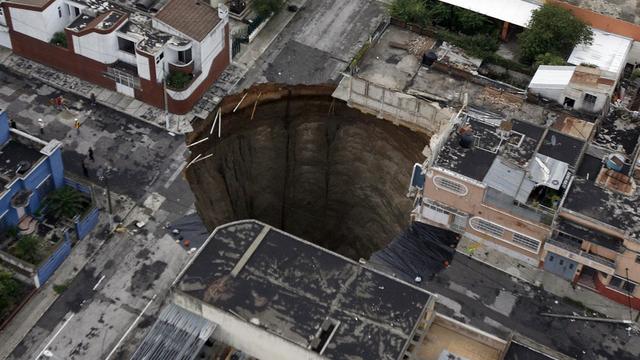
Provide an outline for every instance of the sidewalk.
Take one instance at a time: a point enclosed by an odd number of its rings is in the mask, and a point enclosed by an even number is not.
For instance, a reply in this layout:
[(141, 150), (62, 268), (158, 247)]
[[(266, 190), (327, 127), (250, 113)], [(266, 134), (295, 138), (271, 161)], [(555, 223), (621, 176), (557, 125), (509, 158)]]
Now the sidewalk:
[[(189, 113), (182, 115), (170, 114), (168, 122), (163, 110), (142, 102), (138, 100), (80, 79), (74, 76), (63, 73), (44, 65), (21, 57), (5, 50), (0, 53), (0, 66), (4, 67), (11, 72), (24, 76), (36, 79), (55, 88), (72, 93), (88, 100), (92, 93), (96, 95), (97, 102), (112, 109), (153, 125), (175, 133), (187, 133), (193, 130), (189, 122), (195, 117), (207, 118), (215, 109), (223, 97), (233, 90), (254, 63), (284, 29), (297, 13), (282, 10), (271, 19), (251, 44), (243, 45), (243, 49), (236, 61), (229, 65), (210, 89), (203, 96)], [(307, 0), (289, 2), (302, 7)]]
[[(107, 209), (101, 209), (99, 221), (94, 230), (74, 246), (71, 253), (53, 275), (36, 293), (0, 333), (0, 359), (6, 359), (60, 295), (53, 290), (54, 285), (60, 285), (70, 282), (91, 260), (98, 252), (104, 243), (108, 240), (108, 236), (103, 231), (108, 228), (109, 219)], [(115, 209), (117, 214), (123, 218), (134, 206), (134, 202), (127, 202)], [(106, 203), (102, 189), (94, 186), (97, 207)]]
[(458, 251), (490, 266), (521, 280), (531, 284), (559, 297), (567, 298), (614, 319), (629, 319), (630, 315), (632, 320), (636, 319), (639, 313), (636, 309), (630, 312), (629, 307), (613, 301), (589, 289), (577, 285), (574, 290), (570, 282), (544, 270), (518, 260), (491, 247), (464, 237), (462, 237), (458, 245)]

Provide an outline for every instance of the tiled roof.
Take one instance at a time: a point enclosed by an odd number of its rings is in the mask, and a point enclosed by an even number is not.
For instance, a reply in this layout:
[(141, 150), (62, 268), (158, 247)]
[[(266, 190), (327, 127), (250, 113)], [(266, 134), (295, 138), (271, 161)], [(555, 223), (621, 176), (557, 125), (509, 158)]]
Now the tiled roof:
[(176, 30), (192, 38), (197, 41), (203, 40), (220, 21), (218, 14), (216, 9), (210, 6), (203, 0), (171, 0), (155, 15), (156, 19), (170, 26)]

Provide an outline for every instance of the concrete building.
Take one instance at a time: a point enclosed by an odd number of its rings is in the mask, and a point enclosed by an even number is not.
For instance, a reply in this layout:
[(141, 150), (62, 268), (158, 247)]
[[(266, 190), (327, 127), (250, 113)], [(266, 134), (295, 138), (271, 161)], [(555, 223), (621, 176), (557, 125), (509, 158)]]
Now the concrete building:
[(436, 295), (350, 260), (262, 223), (252, 220), (245, 220), (223, 225), (217, 228), (176, 280), (171, 304), (165, 308), (134, 354), (132, 359), (191, 359), (208, 356), (217, 343), (228, 349), (225, 356), (246, 359), (414, 359), (434, 360), (459, 357), (471, 360), (490, 360), (535, 358), (564, 360), (569, 358), (517, 335), (502, 339), (436, 313), (434, 309)]
[(606, 118), (582, 120), (568, 114), (562, 114), (543, 126), (473, 109), (462, 112), (440, 136), (440, 141), (432, 146), (433, 154), (416, 176), (424, 176), (424, 186), (418, 188), (418, 204), (413, 212), (413, 219), (450, 229), (520, 260), (545, 269), (575, 283), (579, 283), (623, 304), (640, 308), (640, 248), (636, 225), (640, 217), (634, 202), (637, 197), (636, 187), (639, 130), (627, 112), (619, 113), (613, 112)]
[(632, 68), (634, 64), (628, 64), (630, 51), (633, 43), (632, 39), (593, 28), (593, 40), (591, 44), (581, 44), (575, 47), (566, 62), (575, 66), (551, 66), (545, 65), (539, 66), (527, 89), (530, 94), (552, 100), (569, 108), (590, 113), (598, 113), (607, 108), (610, 102), (627, 66)]
[(600, 69), (586, 66), (558, 66), (542, 65), (538, 68), (527, 89), (529, 94), (554, 101), (568, 108), (589, 113), (601, 113), (603, 109), (607, 109), (616, 88), (617, 78), (610, 77), (608, 73)]
[(44, 64), (104, 87), (135, 98), (141, 101), (177, 114), (187, 113), (199, 98), (216, 79), (230, 62), (228, 14), (226, 7), (220, 5), (217, 10), (196, 0), (170, 0), (153, 16), (128, 10), (114, 3), (91, 0), (9, 0), (2, 2), (3, 16), (0, 20), (0, 45), (10, 48), (17, 54)]
[(61, 152), (61, 143), (56, 140), (46, 142), (21, 131), (10, 127), (6, 111), (1, 111), (0, 116), (0, 232), (12, 227), (16, 227), (22, 222), (24, 226), (28, 226), (30, 217), (35, 211), (39, 209), (42, 201), (49, 192), (64, 185), (64, 171)]

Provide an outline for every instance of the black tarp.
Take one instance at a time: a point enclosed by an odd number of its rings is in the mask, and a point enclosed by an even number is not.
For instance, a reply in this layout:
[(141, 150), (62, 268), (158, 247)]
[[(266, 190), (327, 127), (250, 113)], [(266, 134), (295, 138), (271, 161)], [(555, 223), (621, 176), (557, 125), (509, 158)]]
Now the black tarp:
[(413, 222), (404, 232), (399, 235), (385, 248), (374, 253), (370, 258), (370, 262), (392, 269), (397, 276), (409, 281), (414, 281), (418, 276), (426, 280), (444, 269), (452, 261), (459, 238), (459, 235), (451, 231), (419, 222)]

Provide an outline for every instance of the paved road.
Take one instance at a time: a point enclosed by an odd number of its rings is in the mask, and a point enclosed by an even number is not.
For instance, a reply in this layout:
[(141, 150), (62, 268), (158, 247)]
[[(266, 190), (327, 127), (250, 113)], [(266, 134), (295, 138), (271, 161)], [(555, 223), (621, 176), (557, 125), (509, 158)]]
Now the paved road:
[[(183, 136), (173, 136), (155, 127), (100, 106), (94, 108), (80, 102), (78, 98), (65, 94), (70, 109), (61, 111), (49, 105), (49, 99), (62, 94), (48, 86), (0, 72), (0, 107), (7, 109), (11, 118), (16, 120), (19, 128), (47, 139), (55, 138), (63, 142), (65, 168), (79, 177), (83, 176), (81, 164), (83, 160), (89, 170), (89, 180), (102, 184), (95, 175), (106, 163), (113, 167), (110, 183), (115, 213), (124, 219), (130, 231), (117, 234), (98, 250), (97, 245), (101, 239), (95, 237), (82, 240), (96, 244), (89, 263), (69, 285), (67, 290), (53, 304), (11, 354), (10, 359), (33, 359), (47, 347), (60, 359), (100, 359), (107, 356), (153, 297), (157, 296), (140, 320), (141, 324), (136, 329), (152, 324), (151, 316), (157, 311), (169, 286), (188, 258), (187, 254), (164, 229), (165, 224), (193, 212), (193, 197), (187, 184), (179, 175), (186, 150)], [(75, 117), (83, 123), (79, 132), (72, 127)], [(142, 230), (136, 230), (134, 221), (142, 221), (146, 224)], [(93, 148), (95, 161), (88, 159), (89, 146)], [(40, 125), (38, 118), (42, 119), (44, 134), (40, 135)], [(106, 212), (107, 204), (100, 204)]]
[(362, 45), (378, 26), (382, 20), (386, 10), (381, 2), (374, 0), (311, 0), (305, 5), (256, 62), (255, 66), (247, 73), (239, 85), (240, 88), (246, 88), (255, 83), (270, 82), (277, 82), (293, 84), (310, 84), (332, 82), (339, 80), (339, 76)]
[[(422, 287), (431, 292), (438, 294), (437, 310), (460, 321), (505, 338), (512, 330), (577, 359), (606, 360), (610, 359), (629, 360), (640, 358), (640, 338), (637, 332), (629, 332), (625, 325), (567, 320), (540, 316), (541, 312), (589, 316), (594, 315), (572, 303), (516, 279), (504, 273), (461, 254), (456, 254), (450, 267), (441, 272), (433, 281), (423, 282)], [(402, 261), (394, 265), (381, 267), (394, 274), (403, 274)], [(414, 281), (407, 277), (405, 281)]]

